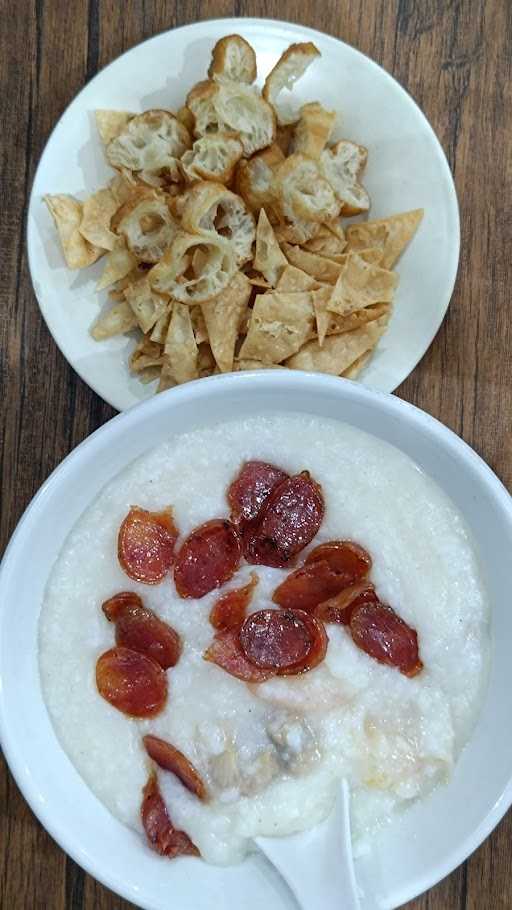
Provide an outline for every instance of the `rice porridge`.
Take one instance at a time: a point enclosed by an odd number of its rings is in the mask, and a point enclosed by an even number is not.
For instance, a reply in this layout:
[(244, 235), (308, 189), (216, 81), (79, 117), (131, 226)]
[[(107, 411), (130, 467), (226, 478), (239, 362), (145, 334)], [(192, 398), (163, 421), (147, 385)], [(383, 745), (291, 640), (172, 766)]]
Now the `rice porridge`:
[[(381, 824), (394, 822), (400, 812), (449, 776), (477, 718), (485, 683), (488, 652), (488, 607), (475, 553), (463, 519), (445, 494), (404, 454), (372, 436), (336, 421), (292, 414), (259, 416), (223, 423), (176, 437), (144, 455), (111, 481), (81, 517), (70, 534), (51, 573), (40, 620), (40, 670), (46, 703), (60, 743), (88, 785), (117, 818), (142, 833), (141, 794), (152, 766), (141, 737), (150, 734), (163, 739), (184, 753), (204, 780), (210, 799), (202, 802), (171, 773), (158, 769), (158, 785), (174, 826), (187, 833), (208, 863), (229, 864), (242, 861), (256, 835), (284, 835), (313, 826), (328, 814), (342, 776), (350, 783), (353, 838), (362, 844)], [(316, 536), (294, 562), (292, 571), (314, 547), (331, 540), (353, 540), (369, 551), (373, 560), (371, 579), (379, 595), (417, 634), (423, 670), (410, 678), (358, 648), (345, 625), (327, 622), (328, 645), (324, 660), (308, 672), (248, 684), (203, 658), (215, 634), (208, 617), (220, 594), (248, 583), (253, 571), (258, 577), (249, 612), (272, 608), (272, 595), (291, 570), (242, 562), (228, 583), (198, 599), (179, 597), (171, 573), (158, 584), (145, 584), (127, 577), (117, 558), (119, 529), (132, 505), (156, 512), (171, 504), (180, 541), (201, 523), (230, 515), (225, 494), (243, 463), (255, 459), (271, 463), (293, 476), (306, 469), (322, 488), (326, 511)], [(168, 695), (164, 708), (154, 716), (140, 719), (127, 716), (99, 695), (94, 668), (101, 654), (114, 646), (114, 631), (101, 609), (102, 602), (123, 590), (138, 593), (147, 607), (180, 634), (183, 651), (176, 665), (166, 671)]]

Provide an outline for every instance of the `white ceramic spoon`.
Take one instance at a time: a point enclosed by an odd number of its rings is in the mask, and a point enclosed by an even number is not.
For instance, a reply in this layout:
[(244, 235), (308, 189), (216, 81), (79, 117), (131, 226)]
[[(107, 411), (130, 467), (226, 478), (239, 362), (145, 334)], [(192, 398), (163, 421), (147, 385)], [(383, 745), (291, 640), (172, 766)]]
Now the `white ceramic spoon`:
[(279, 872), (291, 890), (301, 910), (360, 910), (360, 901), (354, 871), (350, 827), (349, 804), (350, 795), (347, 782), (343, 780), (333, 810), (325, 821), (308, 831), (283, 837), (255, 837), (255, 844)]

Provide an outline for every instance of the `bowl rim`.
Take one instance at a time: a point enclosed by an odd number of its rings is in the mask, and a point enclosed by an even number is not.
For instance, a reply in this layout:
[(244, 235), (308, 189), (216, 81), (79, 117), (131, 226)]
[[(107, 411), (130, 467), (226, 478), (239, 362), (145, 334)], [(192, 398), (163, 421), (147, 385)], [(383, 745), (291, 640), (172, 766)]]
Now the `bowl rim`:
[(376, 71), (383, 78), (395, 86), (398, 91), (414, 109), (431, 137), (443, 172), (450, 190), (451, 214), (454, 219), (454, 230), (452, 248), (446, 283), (446, 305), (421, 345), (416, 362), (408, 372), (402, 372), (390, 392), (395, 391), (417, 367), (431, 346), (446, 316), (458, 276), (461, 240), (460, 209), (454, 178), (444, 149), (431, 123), (415, 99), (391, 73), (365, 53), (342, 39), (317, 29), (277, 18), (241, 16), (211, 18), (164, 30), (132, 46), (105, 65), (74, 95), (50, 131), (33, 177), (28, 204), (25, 237), (30, 278), (34, 295), (45, 324), (61, 354), (78, 376), (104, 401), (118, 411), (125, 410), (116, 393), (106, 398), (98, 382), (85, 379), (79, 362), (67, 356), (65, 339), (59, 340), (58, 320), (54, 319), (50, 307), (40, 299), (36, 288), (33, 244), (31, 239), (33, 210), (36, 203), (34, 188), (45, 163), (54, 135), (74, 103), (101, 77), (112, 67), (125, 58), (134, 50), (143, 45), (148, 45), (171, 33), (193, 31), (206, 23), (212, 26), (222, 26), (235, 32), (239, 29), (269, 25), (280, 27), (307, 38), (330, 42), (334, 45), (342, 45)]
[[(389, 419), (406, 421), (413, 430), (426, 432), (457, 459), (465, 463), (477, 476), (483, 492), (493, 501), (512, 528), (512, 498), (500, 480), (478, 454), (451, 430), (421, 409), (390, 394), (369, 389), (357, 383), (323, 375), (269, 370), (217, 376), (192, 382), (149, 399), (111, 419), (83, 441), (55, 468), (24, 511), (6, 549), (0, 567), (0, 613), (6, 609), (3, 593), (10, 583), (11, 565), (31, 535), (46, 507), (46, 500), (68, 474), (79, 471), (82, 461), (94, 459), (105, 446), (135, 429), (142, 418), (157, 420), (176, 406), (189, 407), (200, 397), (221, 397), (248, 387), (273, 392), (276, 384), (285, 392), (291, 386), (305, 391), (313, 385), (318, 396), (325, 392), (356, 403), (376, 407)], [(134, 895), (123, 887), (117, 877), (102, 869), (99, 875), (94, 861), (85, 860), (79, 849), (79, 839), (39, 798), (37, 788), (33, 786), (30, 771), (16, 749), (16, 736), (9, 728), (0, 666), (0, 740), (7, 763), (24, 797), (35, 815), (61, 848), (94, 877), (129, 900), (134, 900)], [(502, 818), (512, 802), (512, 774), (498, 801), (491, 807), (475, 829), (439, 864), (432, 868), (422, 879), (416, 878), (412, 892), (403, 896), (403, 900), (409, 900), (433, 886), (452, 871), (478, 847)], [(0, 622), (0, 645), (2, 644), (3, 628)]]

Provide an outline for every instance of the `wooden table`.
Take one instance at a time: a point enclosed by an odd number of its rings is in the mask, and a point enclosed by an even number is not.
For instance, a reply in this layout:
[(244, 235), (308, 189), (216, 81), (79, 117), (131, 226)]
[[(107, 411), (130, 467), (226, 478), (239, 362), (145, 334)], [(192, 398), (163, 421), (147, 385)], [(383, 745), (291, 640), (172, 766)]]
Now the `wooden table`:
[[(232, 15), (263, 16), (293, 20), (336, 35), (378, 61), (402, 83), (422, 107), (441, 140), (456, 179), (462, 215), (462, 251), (458, 282), (447, 317), (430, 351), (397, 394), (430, 412), (458, 433), (485, 458), (510, 489), (512, 485), (512, 321), (506, 275), (511, 258), (510, 190), (512, 175), (510, 145), (512, 6), (510, 0), (288, 0), (69, 0), (6, 0), (0, 35), (2, 154), (0, 161), (3, 204), (0, 218), (1, 280), (0, 284), (1, 442), (2, 499), (0, 545), (2, 551), (23, 510), (48, 474), (79, 442), (113, 415), (114, 411), (87, 388), (63, 359), (42, 321), (30, 283), (25, 243), (25, 213), (35, 168), (52, 127), (79, 89), (104, 65), (130, 47), (159, 31), (203, 19)], [(0, 781), (1, 907), (7, 910), (125, 910), (130, 906), (96, 883), (59, 849), (34, 818), (3, 763)], [(512, 907), (512, 882), (509, 878), (512, 819), (510, 813), (473, 857), (427, 895), (408, 905), (409, 910), (492, 910)]]

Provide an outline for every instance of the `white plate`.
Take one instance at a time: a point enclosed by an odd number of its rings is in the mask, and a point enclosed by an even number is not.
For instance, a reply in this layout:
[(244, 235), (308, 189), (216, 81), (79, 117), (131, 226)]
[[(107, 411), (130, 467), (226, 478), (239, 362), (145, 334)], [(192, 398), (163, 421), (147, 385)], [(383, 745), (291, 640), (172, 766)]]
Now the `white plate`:
[(140, 111), (153, 107), (178, 109), (192, 85), (205, 77), (213, 44), (221, 36), (237, 31), (249, 40), (257, 52), (259, 81), (263, 79), (283, 51), (292, 41), (313, 40), (322, 54), (293, 90), (298, 104), (317, 99), (339, 113), (337, 135), (353, 139), (369, 148), (369, 162), (364, 180), (372, 200), (371, 218), (422, 207), (426, 210), (419, 231), (398, 266), (400, 281), (391, 326), (361, 378), (367, 386), (391, 392), (407, 377), (430, 345), (447, 309), (456, 276), (460, 239), (458, 209), (454, 184), (444, 153), (426, 118), (405, 91), (383, 69), (351, 47), (327, 35), (290, 23), (253, 19), (228, 19), (202, 22), (159, 35), (128, 51), (98, 74), (70, 104), (50, 136), (35, 177), (28, 213), (28, 254), (33, 285), (46, 323), (61, 351), (83, 380), (116, 409), (122, 410), (153, 394), (155, 385), (145, 386), (129, 373), (127, 362), (134, 339), (121, 336), (99, 344), (90, 337), (89, 328), (107, 299), (107, 291), (98, 296), (94, 286), (103, 267), (101, 261), (85, 271), (70, 272), (65, 266), (53, 223), (41, 197), (47, 193), (69, 193), (83, 198), (107, 182), (113, 173), (105, 163), (93, 118), (97, 107)]
[[(92, 793), (59, 744), (43, 700), (38, 669), (38, 627), (40, 607), (51, 568), (71, 528), (108, 481), (143, 452), (175, 434), (262, 412), (300, 412), (344, 421), (394, 445), (411, 457), (451, 498), (473, 533), (492, 607), (490, 680), (477, 725), (447, 784), (420, 801), (377, 837), (370, 853), (356, 861), (357, 880), (376, 901), (363, 906), (392, 910), (445, 877), (481, 843), (507, 810), (512, 800), (512, 690), (510, 684), (510, 646), (512, 623), (509, 592), (512, 586), (512, 499), (494, 474), (464, 442), (433, 418), (393, 396), (376, 393), (349, 381), (290, 371), (263, 371), (200, 380), (158, 396), (108, 422), (71, 453), (49, 478), (26, 511), (10, 543), (0, 569), (0, 737), (6, 758), (27, 801), (49, 832), (78, 863), (107, 886), (146, 910), (232, 910), (235, 906), (247, 910), (297, 910), (290, 893), (264, 860), (253, 855), (237, 866), (217, 867), (188, 858), (169, 863), (145, 848), (140, 836), (117, 820)], [(324, 906), (319, 893), (318, 910)]]

